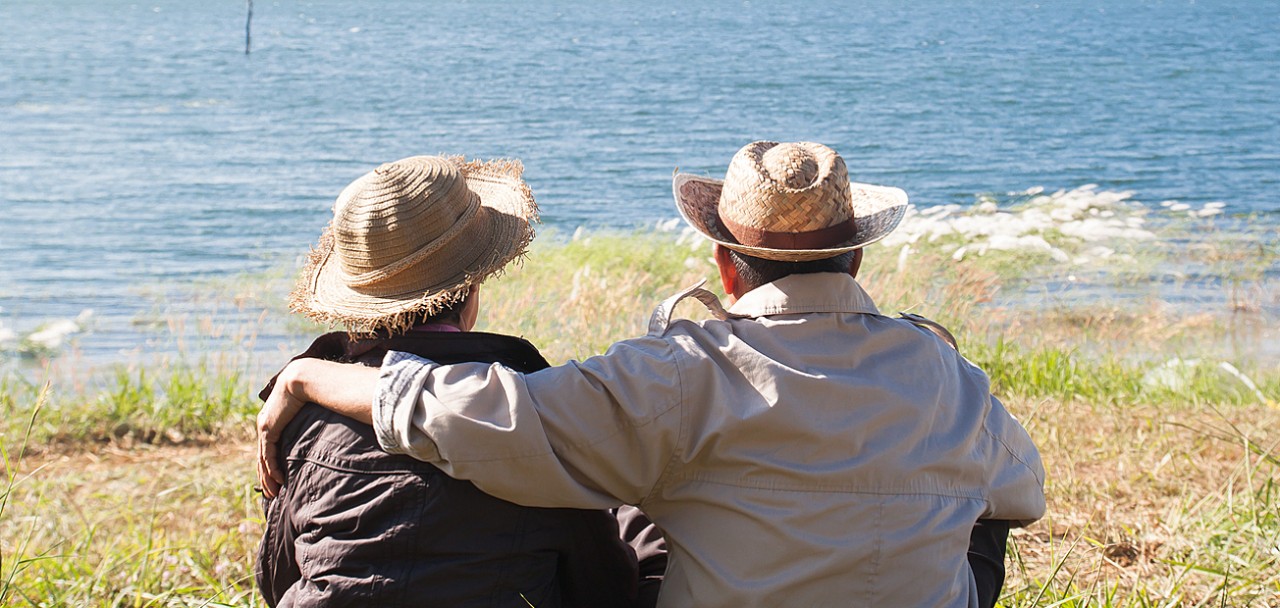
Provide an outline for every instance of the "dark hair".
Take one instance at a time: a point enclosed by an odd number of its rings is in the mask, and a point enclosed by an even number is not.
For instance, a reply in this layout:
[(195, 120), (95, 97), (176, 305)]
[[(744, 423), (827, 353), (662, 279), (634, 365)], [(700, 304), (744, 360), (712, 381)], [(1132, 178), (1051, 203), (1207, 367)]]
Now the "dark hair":
[(730, 258), (744, 287), (749, 290), (791, 275), (832, 272), (847, 273), (857, 253), (856, 250), (843, 253), (830, 258), (801, 262), (778, 261), (751, 256), (728, 248)]
[(408, 324), (400, 332), (392, 331), (391, 334), (404, 333), (417, 326), (434, 323), (445, 323), (455, 325), (461, 322), (461, 314), (470, 299), (470, 294), (464, 293), (462, 298), (429, 315), (422, 311), (411, 318)]

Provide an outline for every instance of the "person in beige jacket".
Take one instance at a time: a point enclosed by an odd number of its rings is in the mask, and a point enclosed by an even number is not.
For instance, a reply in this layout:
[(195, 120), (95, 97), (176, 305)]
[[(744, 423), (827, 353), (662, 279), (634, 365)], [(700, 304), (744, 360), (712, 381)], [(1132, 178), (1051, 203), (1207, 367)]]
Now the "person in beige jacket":
[[(733, 307), (725, 311), (712, 293), (693, 287), (658, 305), (645, 336), (616, 343), (603, 355), (524, 375), (496, 364), (442, 365), (404, 353), (389, 352), (380, 371), (322, 362), (287, 368), (259, 416), (261, 481), (269, 487), (280, 480), (272, 465), (279, 430), (302, 402), (311, 400), (371, 424), (383, 449), (425, 460), (497, 497), (533, 506), (592, 508), (638, 505), (665, 533), (671, 555), (658, 606), (978, 606), (995, 602), (990, 582), (982, 583), (968, 553), (983, 521), (1002, 531), (985, 543), (1003, 556), (1004, 530), (1040, 519), (1045, 509), (1043, 464), (1026, 431), (990, 393), (989, 378), (936, 333), (912, 321), (882, 315), (856, 279), (864, 247), (891, 232), (905, 214), (906, 196), (900, 189), (850, 183), (843, 158), (821, 144), (754, 142), (735, 154), (723, 181), (677, 174), (674, 185), (677, 206), (690, 225), (715, 242), (715, 261)], [(700, 322), (669, 319), (676, 302), (691, 295), (707, 304), (718, 318)]]

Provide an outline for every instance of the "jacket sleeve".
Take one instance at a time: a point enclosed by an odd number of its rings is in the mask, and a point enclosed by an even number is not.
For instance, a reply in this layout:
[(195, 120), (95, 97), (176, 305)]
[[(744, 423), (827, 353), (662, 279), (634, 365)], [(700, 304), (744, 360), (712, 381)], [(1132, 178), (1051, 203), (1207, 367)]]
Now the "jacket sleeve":
[(606, 354), (525, 375), (500, 365), (468, 364), (441, 366), (406, 353), (388, 353), (373, 408), (373, 422), (381, 445), (387, 452), (407, 454), (434, 464), (453, 477), (469, 480), (488, 494), (526, 506), (599, 508), (638, 503), (652, 491), (672, 455), (680, 428), (681, 385), (676, 347), (661, 337), (644, 337), (617, 343)]
[(1015, 527), (1025, 526), (1043, 517), (1046, 507), (1044, 488), (1045, 474), (1039, 453), (1026, 430), (1004, 407), (995, 397), (991, 397), (991, 407), (983, 428), (991, 440), (992, 447), (987, 487), (989, 491), (989, 507), (982, 519), (1008, 520)]

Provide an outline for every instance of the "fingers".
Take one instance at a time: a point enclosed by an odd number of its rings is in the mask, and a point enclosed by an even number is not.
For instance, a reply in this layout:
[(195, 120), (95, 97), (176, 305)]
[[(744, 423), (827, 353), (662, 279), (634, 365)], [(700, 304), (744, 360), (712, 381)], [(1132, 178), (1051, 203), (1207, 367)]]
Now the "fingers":
[(279, 440), (285, 428), (301, 409), (305, 402), (291, 393), (288, 387), (292, 384), (289, 379), (298, 373), (298, 367), (307, 361), (299, 360), (288, 365), (277, 378), (275, 385), (262, 407), (257, 418), (258, 440), (258, 476), (264, 495), (268, 498), (274, 498), (279, 492), (286, 480), (279, 459)]
[(268, 402), (259, 413), (257, 422), (258, 432), (257, 469), (260, 487), (267, 498), (274, 498), (278, 493), (283, 481), (282, 476), (277, 478), (278, 445), (272, 435), (271, 418)]
[(265, 497), (272, 499), (278, 495), (284, 481), (282, 472), (278, 470), (278, 448), (277, 443), (265, 440), (260, 434), (259, 445), (258, 470), (259, 482)]
[(282, 431), (296, 412), (296, 408), (290, 408), (290, 397), (280, 381), (275, 387), (264, 404), (257, 418), (258, 444), (258, 459), (257, 463), (259, 482), (266, 498), (275, 498), (285, 481), (285, 476), (279, 465), (279, 448), (278, 444)]

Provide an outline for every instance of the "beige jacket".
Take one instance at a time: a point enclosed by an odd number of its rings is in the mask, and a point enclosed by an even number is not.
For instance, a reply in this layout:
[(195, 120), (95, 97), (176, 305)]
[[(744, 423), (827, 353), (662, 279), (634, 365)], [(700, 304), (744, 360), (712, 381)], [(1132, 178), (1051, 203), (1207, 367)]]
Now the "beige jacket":
[(1030, 523), (1044, 514), (1043, 470), (1037, 450), (1022, 427), (989, 392), (988, 377), (933, 334), (902, 320), (880, 316), (868, 294), (847, 274), (794, 275), (747, 293), (729, 312), (744, 318), (666, 323), (672, 301), (658, 308), (648, 336), (619, 342), (603, 355), (526, 375), (495, 365), (440, 366), (409, 355), (388, 354), (372, 416), (383, 449), (424, 459), (498, 497), (527, 505), (598, 508), (635, 503), (665, 530), (672, 556), (659, 604), (666, 607), (821, 606), (972, 606), (976, 601), (966, 555), (970, 530), (979, 517)]

